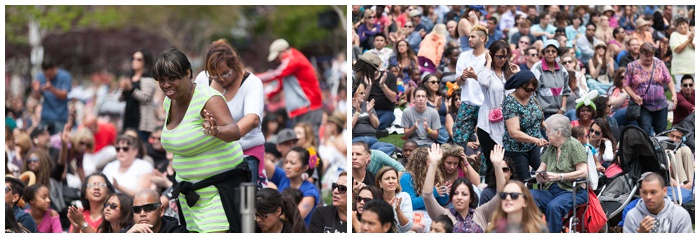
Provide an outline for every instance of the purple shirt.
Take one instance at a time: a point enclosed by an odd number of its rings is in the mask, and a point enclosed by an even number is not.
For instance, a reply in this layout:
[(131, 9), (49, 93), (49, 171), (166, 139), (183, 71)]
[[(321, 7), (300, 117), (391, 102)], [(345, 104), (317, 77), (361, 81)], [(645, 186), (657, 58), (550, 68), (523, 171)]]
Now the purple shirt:
[[(668, 70), (663, 62), (657, 58), (653, 58), (654, 61), (652, 71), (646, 72), (642, 67), (638, 60), (628, 63), (625, 75), (624, 86), (630, 86), (636, 94), (643, 97), (643, 107), (649, 111), (657, 111), (668, 106), (664, 91), (663, 84), (667, 84), (672, 80)], [(651, 75), (653, 70), (653, 80), (651, 85), (646, 93), (645, 92), (648, 86)]]
[(483, 233), (484, 231), (482, 227), (477, 224), (474, 220), (474, 216), (475, 210), (470, 208), (468, 214), (464, 219), (454, 208), (450, 208), (450, 211), (454, 217), (455, 217), (456, 221), (453, 227), (453, 233)]

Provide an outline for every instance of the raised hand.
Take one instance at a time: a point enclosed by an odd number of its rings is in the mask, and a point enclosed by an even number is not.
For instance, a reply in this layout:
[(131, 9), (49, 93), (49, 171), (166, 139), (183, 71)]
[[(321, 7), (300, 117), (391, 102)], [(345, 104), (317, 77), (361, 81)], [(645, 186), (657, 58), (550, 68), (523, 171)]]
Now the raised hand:
[(439, 162), (442, 158), (442, 152), (440, 148), (440, 145), (436, 143), (435, 143), (431, 145), (432, 146), (428, 149), (429, 155), (429, 159), (430, 157), (431, 162)]
[(33, 80), (31, 86), (32, 90), (37, 91), (39, 91), (41, 87), (40, 82), (37, 80)]
[(204, 114), (204, 122), (202, 123), (203, 129), (204, 127), (204, 132), (206, 135), (215, 136), (219, 133), (218, 128), (216, 120), (213, 116), (213, 114), (211, 113), (206, 109), (203, 110)]
[(496, 144), (490, 153), (490, 159), (495, 168), (502, 161), (504, 157), (505, 151), (501, 145)]
[(430, 128), (429, 126), (426, 118), (423, 118), (423, 123), (424, 129), (426, 132), (427, 133)]
[(372, 111), (372, 110), (375, 105), (375, 99), (372, 99), (367, 105), (367, 111), (368, 113)]

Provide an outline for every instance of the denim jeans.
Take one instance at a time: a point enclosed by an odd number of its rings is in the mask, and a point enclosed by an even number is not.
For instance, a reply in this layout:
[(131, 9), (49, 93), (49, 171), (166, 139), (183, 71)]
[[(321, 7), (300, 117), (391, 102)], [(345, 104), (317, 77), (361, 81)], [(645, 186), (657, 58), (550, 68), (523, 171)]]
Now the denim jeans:
[(395, 116), (393, 110), (383, 110), (375, 109), (376, 112), (380, 123), (377, 129), (378, 130), (383, 130), (389, 127), (394, 122), (395, 118)]
[(642, 106), (641, 110), (641, 114), (637, 121), (642, 129), (651, 136), (653, 136), (652, 132), (655, 133), (659, 133), (665, 131), (668, 123), (667, 119), (668, 115), (668, 109), (669, 108), (665, 107), (660, 110), (652, 112), (647, 110)]
[[(511, 158), (515, 171), (511, 173), (517, 175), (518, 179), (522, 181), (531, 177), (530, 170), (530, 166), (535, 170), (540, 167), (541, 162), (540, 155), (540, 147), (535, 147), (529, 151), (523, 152), (512, 152), (506, 151), (504, 156)], [(490, 163), (490, 160), (485, 162)]]
[(392, 144), (384, 142), (379, 142), (376, 137), (368, 136), (359, 136), (352, 139), (352, 142), (363, 141), (367, 143), (370, 149), (374, 150), (378, 150), (381, 151), (390, 156), (392, 155), (396, 147)]
[(252, 156), (245, 156), (247, 163), (251, 171), (251, 183), (258, 185), (257, 180), (258, 182), (258, 175), (259, 161), (256, 157)]
[[(573, 209), (573, 192), (559, 188), (557, 183), (555, 183), (550, 186), (548, 190), (541, 190), (531, 189), (530, 191), (536, 204), (545, 215), (550, 233), (561, 233), (563, 222), (563, 218), (567, 213)], [(576, 205), (588, 202), (588, 196), (587, 191), (583, 189), (579, 189), (576, 193)]]
[(627, 108), (620, 108), (615, 111), (612, 116), (618, 123), (618, 127), (621, 128), (620, 131), (624, 127), (628, 125), (631, 125), (638, 126), (638, 123), (635, 121), (628, 121), (626, 118), (626, 116)]

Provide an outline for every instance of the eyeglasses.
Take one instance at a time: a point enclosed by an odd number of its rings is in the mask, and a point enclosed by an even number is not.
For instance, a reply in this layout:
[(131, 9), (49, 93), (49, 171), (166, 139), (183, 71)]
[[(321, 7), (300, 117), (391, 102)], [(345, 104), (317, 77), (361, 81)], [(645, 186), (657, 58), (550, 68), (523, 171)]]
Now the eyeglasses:
[(347, 191), (347, 186), (345, 185), (340, 185), (336, 183), (332, 183), (332, 190), (338, 189), (338, 192), (341, 194), (345, 194)]
[(556, 54), (557, 52), (557, 50), (545, 50), (544, 53), (547, 54)]
[(373, 19), (377, 17), (374, 16), (368, 16), (364, 18), (368, 19)]
[(433, 84), (438, 84), (438, 81), (429, 81), (426, 83)]
[(595, 129), (591, 129), (590, 128), (589, 133), (596, 136), (601, 136), (602, 132), (594, 130)]
[(255, 215), (256, 218), (260, 218), (262, 220), (266, 219), (271, 213), (263, 214), (262, 215), (257, 213)]
[(139, 61), (139, 62), (143, 61), (143, 58), (132, 58), (132, 61), (136, 60), (134, 61)]
[(537, 89), (533, 88), (527, 88), (523, 87), (523, 90), (527, 93), (532, 93)]
[(504, 173), (509, 172), (511, 171), (509, 167), (502, 167), (502, 170)]
[(507, 56), (505, 55), (494, 55), (494, 59), (495, 58), (502, 60), (507, 58)]
[(373, 200), (372, 198), (368, 198), (362, 197), (358, 195), (358, 196), (355, 197), (355, 200), (357, 203), (364, 202), (365, 204), (371, 201), (372, 200)]
[(5, 186), (5, 193), (8, 193), (12, 191), (11, 187), (7, 186)]
[(143, 211), (147, 213), (151, 212), (155, 210), (160, 207), (161, 207), (161, 204), (159, 203), (151, 203), (153, 204), (148, 204), (140, 206), (134, 206), (133, 205), (132, 210), (134, 214), (140, 214), (142, 210)]
[(500, 192), (499, 195), (502, 200), (504, 200), (508, 197), (509, 197), (513, 200), (517, 200), (521, 195), (524, 197), (526, 196), (522, 193), (514, 193), (516, 192), (510, 193), (504, 192)]
[(87, 188), (99, 187), (100, 188), (106, 188), (107, 186), (107, 184), (105, 183), (93, 183), (91, 184), (86, 184)]
[[(222, 75), (222, 78), (227, 78), (231, 76), (232, 74), (232, 70), (234, 69), (230, 69), (228, 73)], [(215, 80), (219, 78), (220, 77), (213, 75), (215, 76), (209, 76), (208, 78), (212, 80)]]
[(573, 61), (563, 61), (562, 63), (566, 65), (567, 64), (573, 63)]
[(104, 207), (105, 209), (109, 207), (110, 209), (115, 210), (118, 206), (119, 205), (115, 203), (111, 203), (107, 202), (104, 205)]
[(38, 162), (39, 162), (39, 158), (35, 157), (31, 157), (28, 161), (29, 163)]
[(404, 28), (413, 28), (413, 26), (411, 25), (405, 25)]
[(116, 147), (116, 151), (118, 152), (124, 150), (122, 151), (127, 152), (129, 151), (129, 147)]
[(525, 41), (519, 41), (519, 43), (524, 44), (529, 44), (529, 42)]
[(161, 140), (161, 137), (152, 137), (154, 136), (150, 137), (155, 140)]
[(694, 84), (684, 84), (681, 86), (686, 87), (693, 87)]

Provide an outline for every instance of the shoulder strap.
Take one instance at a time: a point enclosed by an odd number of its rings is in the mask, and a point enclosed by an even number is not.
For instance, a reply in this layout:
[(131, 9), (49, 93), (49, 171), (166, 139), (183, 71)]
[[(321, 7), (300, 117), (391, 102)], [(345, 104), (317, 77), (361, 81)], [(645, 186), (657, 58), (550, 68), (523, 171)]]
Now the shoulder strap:
[(641, 96), (644, 97), (646, 95), (650, 87), (650, 86), (653, 82), (653, 78), (655, 70), (655, 60), (652, 66), (652, 71), (649, 82), (648, 83), (647, 89), (645, 90), (645, 94)]

